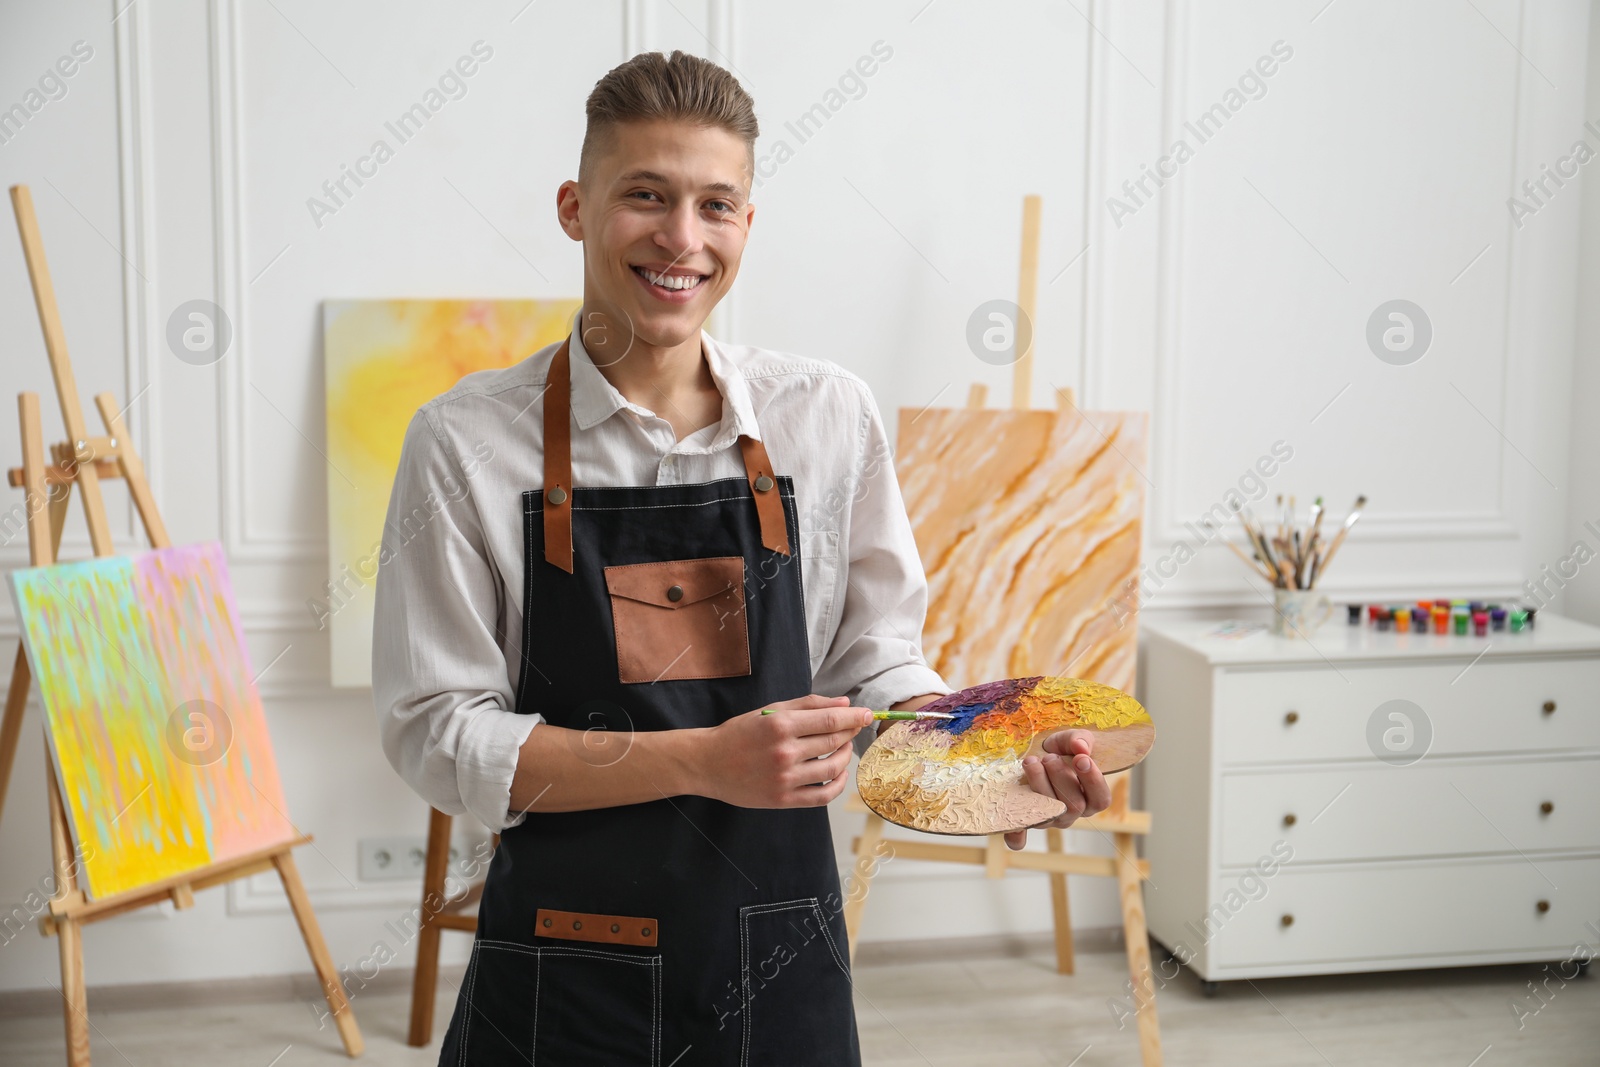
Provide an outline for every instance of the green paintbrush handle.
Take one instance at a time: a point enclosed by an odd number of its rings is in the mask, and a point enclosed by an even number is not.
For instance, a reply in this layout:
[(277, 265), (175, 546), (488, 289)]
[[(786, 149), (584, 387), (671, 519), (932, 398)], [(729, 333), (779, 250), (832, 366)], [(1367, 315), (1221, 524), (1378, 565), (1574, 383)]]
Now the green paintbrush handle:
[[(950, 713), (910, 711), (882, 710), (874, 710), (873, 715), (875, 720), (907, 720), (930, 719), (934, 718), (945, 719), (954, 718)], [(775, 713), (779, 709), (767, 708), (761, 710), (763, 715)]]

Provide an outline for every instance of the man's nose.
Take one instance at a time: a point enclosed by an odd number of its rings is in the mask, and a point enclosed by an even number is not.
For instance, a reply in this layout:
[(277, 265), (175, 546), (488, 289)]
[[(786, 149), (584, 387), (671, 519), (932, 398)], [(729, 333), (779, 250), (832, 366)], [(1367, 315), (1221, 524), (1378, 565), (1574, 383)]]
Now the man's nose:
[(698, 218), (692, 205), (686, 204), (675, 207), (665, 217), (656, 238), (656, 243), (669, 252), (674, 263), (699, 250), (702, 240)]

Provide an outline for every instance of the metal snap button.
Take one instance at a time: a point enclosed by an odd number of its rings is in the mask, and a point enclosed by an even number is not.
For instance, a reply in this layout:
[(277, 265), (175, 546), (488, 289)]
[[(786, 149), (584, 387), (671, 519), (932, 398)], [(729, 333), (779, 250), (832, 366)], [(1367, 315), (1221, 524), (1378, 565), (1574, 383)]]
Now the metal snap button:
[(556, 505), (563, 503), (567, 498), (566, 492), (559, 485), (547, 491), (546, 498), (549, 503)]
[(672, 585), (667, 592), (667, 596), (670, 601), (676, 602), (682, 600), (684, 593), (682, 587), (678, 585)]
[(774, 483), (771, 478), (762, 473), (755, 481), (754, 486), (757, 491), (764, 492), (768, 491), (772, 488)]

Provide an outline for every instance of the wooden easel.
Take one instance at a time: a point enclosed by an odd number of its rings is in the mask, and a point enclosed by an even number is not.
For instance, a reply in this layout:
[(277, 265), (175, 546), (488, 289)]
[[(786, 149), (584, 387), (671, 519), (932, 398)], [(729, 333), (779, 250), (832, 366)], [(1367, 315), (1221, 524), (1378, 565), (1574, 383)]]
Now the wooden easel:
[[(445, 895), (453, 817), (430, 807), (429, 831), (424, 871), (417, 960), (414, 973), (411, 1011), (407, 1042), (414, 1047), (426, 1046), (431, 1041), (438, 970), (440, 937), (443, 929), (476, 933), (478, 920), (476, 914), (460, 914), (481, 899), (483, 882), (473, 883), (458, 897), (448, 900)], [(498, 847), (499, 835), (494, 834), (493, 843)]]
[[(989, 835), (984, 846), (917, 840), (891, 840), (884, 835), (885, 820), (869, 809), (856, 790), (847, 791), (845, 810), (866, 813), (864, 832), (853, 839), (855, 885), (850, 887), (844, 910), (852, 960), (855, 953), (866, 900), (878, 859), (891, 857), (982, 865), (988, 878), (1002, 878), (1008, 869), (1049, 871), (1058, 974), (1073, 974), (1075, 966), (1067, 883), (1067, 874), (1107, 876), (1118, 879), (1126, 950), (1144, 1067), (1160, 1067), (1162, 1057), (1141, 882), (1149, 877), (1148, 862), (1137, 858), (1136, 837), (1150, 832), (1150, 813), (1129, 810), (1129, 773), (1113, 775), (1111, 807), (1096, 816), (1078, 820), (1071, 828), (1109, 833), (1116, 854), (1113, 858), (1064, 852), (1062, 829), (1046, 829), (1046, 853), (1009, 850), (1002, 834)], [(1035, 318), (1041, 201), (1037, 195), (1025, 196), (1018, 306), (1031, 325)], [(1033, 355), (1031, 342), (1013, 366), (1013, 408), (1030, 407)], [(968, 408), (985, 408), (988, 389), (976, 382), (969, 389)], [(1057, 407), (1064, 414), (1076, 409), (1070, 388), (1057, 389)]]
[[(46, 464), (38, 394), (18, 394), (23, 466), (8, 470), (9, 485), (25, 489), (31, 566), (55, 564), (72, 486), (81, 491), (95, 557), (114, 555), (99, 479), (124, 478), (154, 549), (171, 546), (143, 468), (111, 393), (94, 397), (107, 431), (104, 437), (87, 433), (29, 189), (19, 184), (10, 191), (68, 439), (51, 447), (53, 462)], [(311, 842), (310, 835), (136, 889), (90, 901), (79, 886), (64, 804), (47, 741), (45, 754), (51, 845), (59, 891), (40, 920), (41, 933), (58, 937), (68, 1065), (86, 1067), (91, 1060), (81, 936), (83, 925), (168, 900), (181, 910), (193, 906), (193, 892), (273, 869), (279, 873), (347, 1054), (354, 1058), (363, 1052), (363, 1040), (292, 857), (291, 848)], [(3, 806), (31, 682), (30, 667), (20, 642), (0, 730), (0, 813)]]

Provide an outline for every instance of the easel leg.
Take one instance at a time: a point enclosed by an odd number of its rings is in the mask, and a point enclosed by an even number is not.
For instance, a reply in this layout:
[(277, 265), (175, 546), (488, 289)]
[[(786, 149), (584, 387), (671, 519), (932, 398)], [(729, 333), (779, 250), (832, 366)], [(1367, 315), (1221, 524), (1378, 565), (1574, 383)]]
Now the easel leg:
[[(68, 1067), (90, 1067), (90, 1047), (85, 975), (82, 955), (81, 924), (73, 918), (57, 916), (55, 924), (60, 963)], [(45, 751), (47, 800), (49, 810), (51, 846), (57, 885), (56, 902), (81, 898), (77, 882), (76, 858), (71, 847), (64, 805), (47, 742)]]
[(16, 749), (19, 742), (27, 697), (31, 686), (31, 672), (27, 661), (25, 649), (19, 639), (12, 677), (4, 712), (4, 719), (0, 721), (0, 814), (3, 814), (10, 776), (14, 763)]
[(441, 930), (433, 921), (444, 904), (452, 817), (430, 807), (429, 829), (423, 886), (422, 913), (414, 978), (408, 1044), (415, 1047), (425, 1047), (431, 1040), (439, 960)]
[(62, 980), (63, 1009), (69, 1067), (90, 1067), (90, 1045), (80, 923), (71, 919), (60, 919), (56, 924)]
[(1153, 977), (1142, 895), (1142, 881), (1138, 867), (1134, 834), (1118, 833), (1113, 835), (1129, 971), (1133, 990), (1143, 1067), (1161, 1067), (1162, 1056)]
[[(1067, 875), (1063, 872), (1052, 872), (1049, 876), (1051, 891), (1058, 973), (1068, 975), (1075, 973), (1074, 945), (1068, 894)], [(1064, 852), (1063, 831), (1054, 827), (1046, 830), (1047, 851), (1059, 854)]]
[[(48, 536), (49, 554), (33, 552), (30, 559), (34, 565), (42, 565), (56, 559), (64, 527), (66, 512), (70, 497), (70, 484), (48, 493), (44, 488), (42, 471), (38, 469), (42, 461), (42, 446), (30, 447), (29, 442), (35, 440), (38, 430), (38, 404), (36, 396), (24, 393), (18, 417), (23, 425), (25, 452), (31, 453), (32, 491), (42, 494), (47, 500), (47, 532), (39, 529), (38, 524), (30, 521), (30, 538)], [(0, 814), (2, 816), (31, 683), (31, 671), (23, 644), (19, 641), (10, 688), (8, 692), (3, 719), (0, 723)], [(30, 495), (28, 507), (35, 506)], [(47, 747), (46, 760), (51, 758)]]
[(846, 887), (847, 898), (843, 909), (847, 930), (849, 958), (853, 964), (856, 951), (862, 917), (876, 862), (875, 853), (878, 843), (883, 839), (885, 822), (876, 812), (868, 812), (855, 852), (855, 861), (851, 876), (855, 884)]
[(353, 1058), (362, 1055), (364, 1043), (349, 1003), (322, 935), (290, 851), (286, 850), (273, 857), (273, 863), (279, 874), (305, 941), (318, 977), (348, 1056)]

